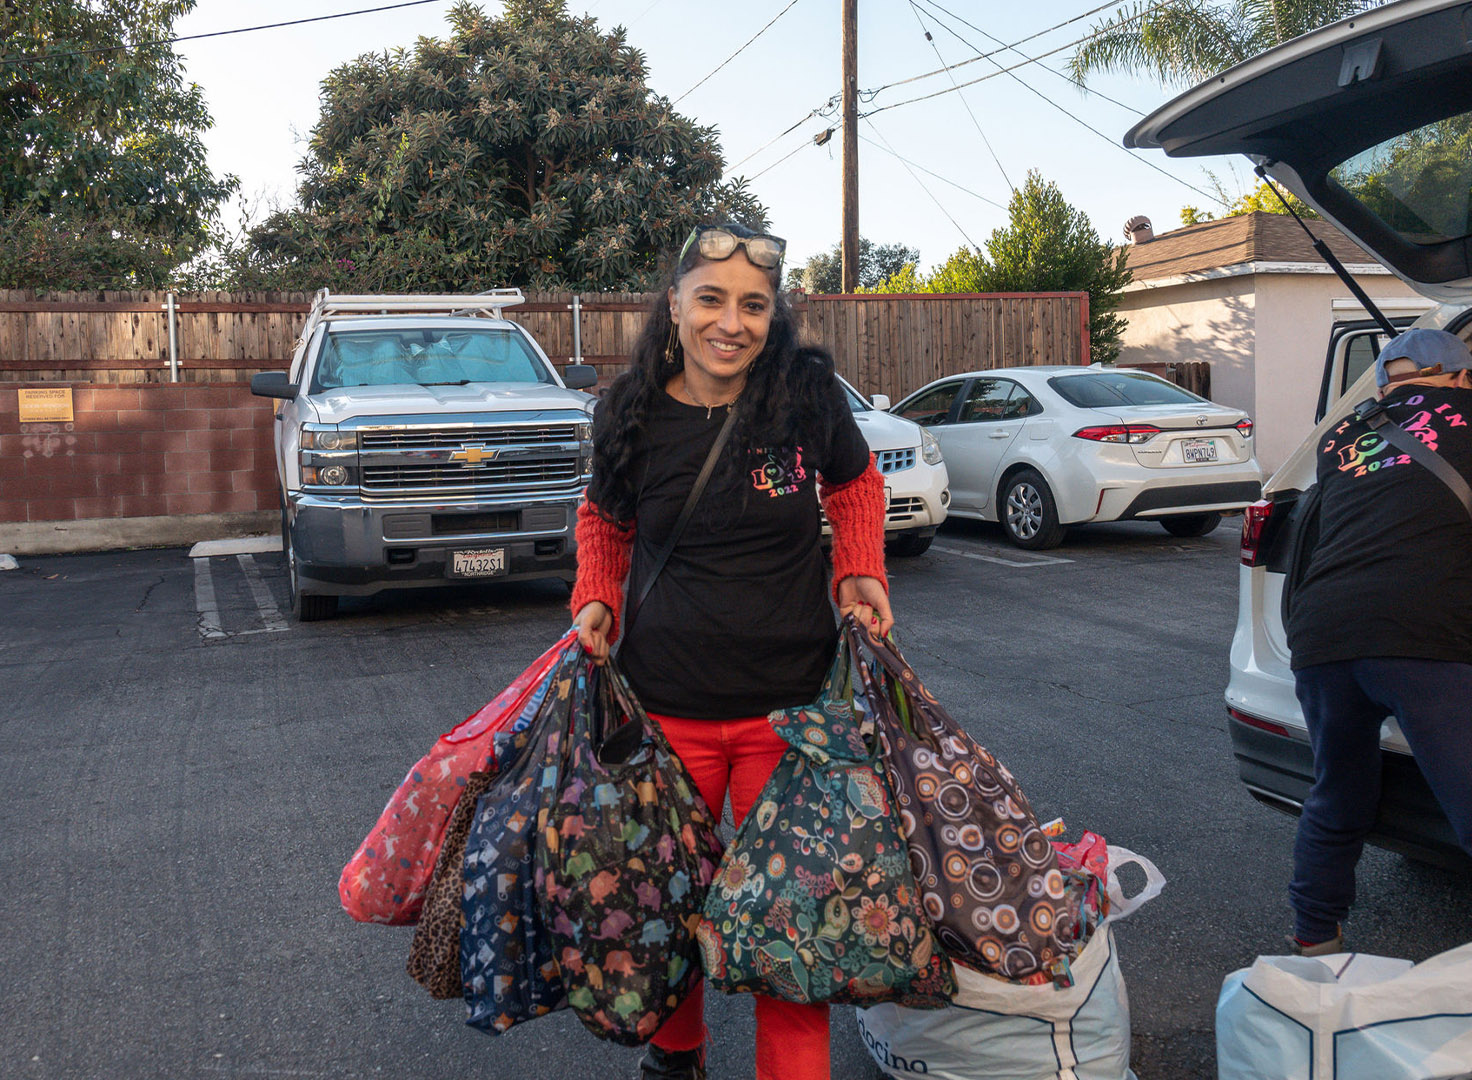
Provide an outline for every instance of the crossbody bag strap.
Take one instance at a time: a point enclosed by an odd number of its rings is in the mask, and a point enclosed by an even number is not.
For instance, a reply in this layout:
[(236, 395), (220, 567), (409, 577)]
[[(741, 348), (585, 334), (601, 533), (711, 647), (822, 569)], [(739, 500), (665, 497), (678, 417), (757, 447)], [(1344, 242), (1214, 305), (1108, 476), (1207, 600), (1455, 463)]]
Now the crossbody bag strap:
[(1448, 487), (1461, 503), (1468, 516), (1472, 519), (1472, 488), (1464, 477), (1444, 458), (1431, 449), (1418, 438), (1392, 422), (1382, 402), (1369, 399), (1356, 407), (1357, 418), (1369, 425), (1374, 432), (1396, 448), (1430, 471)]
[(626, 630), (632, 624), (634, 617), (651, 590), (654, 583), (670, 557), (691, 517), (733, 429), (735, 411), (734, 407), (728, 410), (728, 414), (680, 512), (669, 538), (658, 554), (651, 570), (642, 584), (637, 597), (630, 606), (625, 621)]

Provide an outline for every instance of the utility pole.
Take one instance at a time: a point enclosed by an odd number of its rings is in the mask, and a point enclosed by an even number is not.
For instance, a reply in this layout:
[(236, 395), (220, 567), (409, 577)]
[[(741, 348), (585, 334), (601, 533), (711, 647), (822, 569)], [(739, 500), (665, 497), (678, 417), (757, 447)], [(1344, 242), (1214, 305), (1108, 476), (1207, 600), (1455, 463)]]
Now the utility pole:
[(857, 0), (842, 0), (842, 194), (841, 287), (844, 294), (853, 292), (857, 289), (860, 247), (858, 213), (857, 63)]

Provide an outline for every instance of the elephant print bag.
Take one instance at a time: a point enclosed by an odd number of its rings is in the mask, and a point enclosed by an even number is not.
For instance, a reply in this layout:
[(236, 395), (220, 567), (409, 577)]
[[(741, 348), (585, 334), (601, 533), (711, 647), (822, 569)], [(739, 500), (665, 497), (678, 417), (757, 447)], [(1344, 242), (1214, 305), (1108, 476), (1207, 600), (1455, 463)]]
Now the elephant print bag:
[(694, 929), (722, 851), (716, 821), (660, 729), (649, 719), (612, 661), (603, 666), (579, 665), (572, 694), (572, 727), (558, 796), (540, 821), (537, 876), (544, 912), (552, 929), (567, 999), (585, 1026), (596, 1035), (628, 1046), (646, 1043), (683, 1000), (701, 974)]

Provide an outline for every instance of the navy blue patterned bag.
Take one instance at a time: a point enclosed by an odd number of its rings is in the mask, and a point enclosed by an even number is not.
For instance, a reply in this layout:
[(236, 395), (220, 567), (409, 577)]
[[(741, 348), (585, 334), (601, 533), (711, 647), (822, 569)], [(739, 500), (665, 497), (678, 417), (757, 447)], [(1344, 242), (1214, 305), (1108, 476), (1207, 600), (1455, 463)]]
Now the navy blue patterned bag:
[(535, 721), (514, 735), (504, 753), (498, 748), (501, 770), (492, 786), (480, 797), (465, 849), (460, 960), (469, 1025), (493, 1034), (502, 1033), (516, 1023), (547, 1014), (568, 1004), (549, 926), (545, 923), (535, 881), (538, 820), (557, 793), (563, 742), (567, 737), (574, 676), (585, 662), (582, 650), (574, 647), (556, 671)]

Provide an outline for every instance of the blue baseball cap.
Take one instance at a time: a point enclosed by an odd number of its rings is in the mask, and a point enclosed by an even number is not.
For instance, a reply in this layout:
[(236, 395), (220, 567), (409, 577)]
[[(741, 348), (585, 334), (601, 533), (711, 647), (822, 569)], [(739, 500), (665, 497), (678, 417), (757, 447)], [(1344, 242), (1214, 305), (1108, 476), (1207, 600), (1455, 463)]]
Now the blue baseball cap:
[(1385, 369), (1387, 363), (1397, 359), (1408, 359), (1422, 369), (1440, 365), (1443, 372), (1448, 373), (1472, 368), (1472, 353), (1467, 344), (1455, 335), (1441, 330), (1416, 328), (1404, 331), (1388, 343), (1382, 350), (1376, 360), (1376, 382), (1378, 387), (1385, 387), (1390, 381)]

